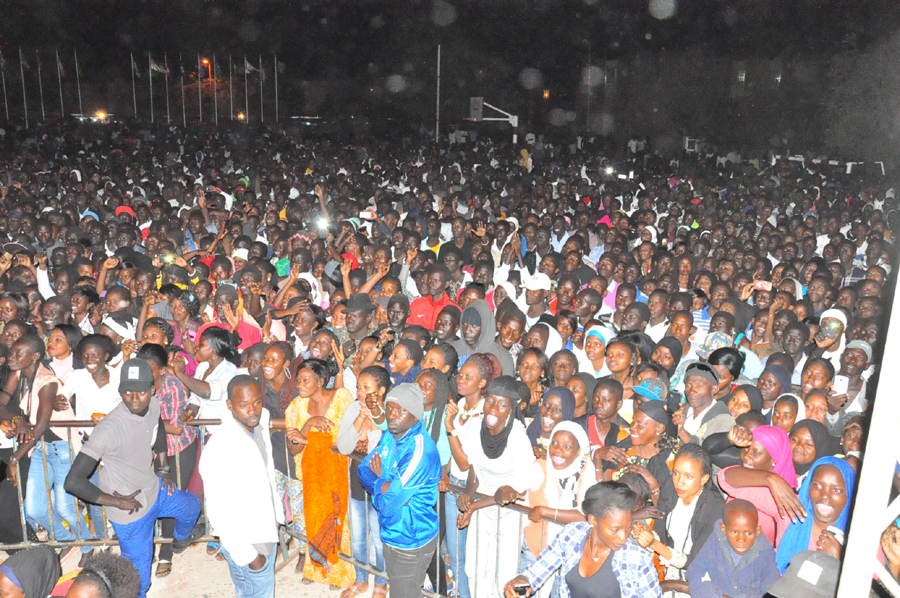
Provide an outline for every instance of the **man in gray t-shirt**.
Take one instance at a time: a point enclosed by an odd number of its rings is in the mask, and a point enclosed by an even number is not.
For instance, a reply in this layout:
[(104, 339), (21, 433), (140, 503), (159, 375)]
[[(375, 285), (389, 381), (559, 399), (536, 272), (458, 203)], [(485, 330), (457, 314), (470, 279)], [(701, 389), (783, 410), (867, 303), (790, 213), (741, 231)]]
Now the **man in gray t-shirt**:
[[(200, 501), (193, 495), (175, 488), (167, 461), (167, 450), (164, 425), (160, 415), (160, 406), (153, 394), (153, 377), (149, 364), (143, 359), (130, 359), (123, 364), (119, 387), (123, 402), (101, 420), (75, 460), (65, 482), (67, 492), (87, 502), (104, 506), (118, 538), (122, 555), (130, 560), (139, 573), (141, 584), (139, 597), (144, 598), (150, 586), (150, 572), (153, 553), (153, 535), (157, 518), (174, 518), (176, 522), (172, 551), (179, 554), (204, 533), (204, 527), (197, 524), (201, 508)], [(99, 477), (100, 488), (90, 483), (90, 478), (101, 459), (104, 464)], [(154, 453), (159, 463), (157, 471), (153, 469)]]

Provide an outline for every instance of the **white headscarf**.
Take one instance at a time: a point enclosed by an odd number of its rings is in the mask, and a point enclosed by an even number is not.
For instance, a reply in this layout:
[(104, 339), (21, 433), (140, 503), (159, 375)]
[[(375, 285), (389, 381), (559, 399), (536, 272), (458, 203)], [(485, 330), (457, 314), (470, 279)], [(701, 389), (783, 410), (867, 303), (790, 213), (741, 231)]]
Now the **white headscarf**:
[(556, 469), (548, 457), (546, 468), (545, 496), (549, 507), (554, 508), (567, 509), (578, 508), (579, 494), (580, 478), (585, 465), (590, 460), (590, 443), (587, 434), (580, 425), (572, 421), (560, 421), (553, 429), (550, 436), (550, 442), (558, 432), (568, 432), (574, 436), (579, 446), (579, 453), (572, 463), (561, 469)]
[(101, 324), (105, 326), (126, 340), (136, 341), (136, 337), (135, 324), (131, 321), (127, 322), (124, 326), (120, 324), (110, 317), (108, 317), (102, 320)]

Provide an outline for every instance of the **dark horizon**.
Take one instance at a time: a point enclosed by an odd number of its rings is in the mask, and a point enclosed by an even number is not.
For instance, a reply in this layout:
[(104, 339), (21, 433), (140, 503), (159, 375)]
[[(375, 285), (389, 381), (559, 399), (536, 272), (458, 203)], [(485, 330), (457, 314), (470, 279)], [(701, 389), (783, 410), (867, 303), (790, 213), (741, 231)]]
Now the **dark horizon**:
[[(442, 47), (441, 111), (444, 128), (468, 116), (468, 98), (475, 95), (519, 114), (523, 130), (566, 134), (585, 129), (603, 135), (656, 135), (681, 131), (728, 141), (761, 142), (792, 128), (807, 145), (823, 141), (828, 118), (822, 115), (833, 57), (858, 54), (884, 43), (900, 28), (900, 9), (886, 0), (780, 2), (776, 0), (727, 2), (626, 1), (458, 2), (289, 2), (253, 1), (245, 2), (78, 0), (61, 3), (5, 1), (0, 9), (5, 25), (1, 37), (11, 121), (23, 120), (18, 53), (20, 45), (30, 69), (25, 72), (30, 116), (40, 115), (35, 52), (40, 51), (45, 111), (59, 114), (59, 93), (54, 52), (57, 48), (66, 71), (62, 85), (67, 114), (77, 112), (73, 50), (78, 50), (85, 113), (103, 110), (131, 117), (133, 110), (130, 52), (143, 73), (137, 85), (138, 117), (149, 119), (148, 52), (162, 65), (164, 52), (168, 59), (173, 120), (181, 120), (178, 54), (185, 61), (187, 120), (197, 120), (196, 56), (216, 57), (224, 84), (229, 52), (238, 63), (246, 56), (255, 67), (263, 57), (265, 109), (269, 122), (274, 118), (274, 54), (285, 67), (278, 75), (280, 116), (297, 115), (403, 119), (413, 126), (434, 127), (436, 48)], [(259, 117), (259, 80), (255, 72), (247, 80), (251, 122)], [(165, 117), (164, 77), (154, 74), (154, 115)], [(608, 87), (594, 82), (590, 95), (584, 79), (589, 59), (593, 76), (616, 77)], [(243, 74), (235, 74), (235, 112), (244, 109)], [(212, 91), (203, 103), (204, 118), (212, 113)], [(227, 109), (227, 93), (219, 89), (219, 110)]]

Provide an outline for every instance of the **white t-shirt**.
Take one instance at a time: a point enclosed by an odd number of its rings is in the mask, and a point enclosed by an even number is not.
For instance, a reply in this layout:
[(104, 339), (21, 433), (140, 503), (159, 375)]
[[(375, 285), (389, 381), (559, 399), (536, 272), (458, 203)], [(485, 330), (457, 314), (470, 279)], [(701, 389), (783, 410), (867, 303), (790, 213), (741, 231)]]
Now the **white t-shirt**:
[(75, 395), (75, 415), (80, 420), (88, 420), (96, 413), (109, 414), (122, 400), (119, 392), (120, 368), (112, 368), (107, 366), (109, 373), (109, 381), (104, 387), (98, 387), (88, 369), (81, 369), (73, 370), (68, 376), (60, 393), (68, 399)]
[(209, 363), (205, 361), (198, 364), (194, 375), (195, 379), (207, 382), (210, 387), (210, 397), (205, 399), (191, 392), (189, 404), (199, 405), (198, 419), (220, 419), (222, 412), (225, 408), (225, 400), (227, 396), (227, 387), (232, 378), (237, 375), (237, 369), (235, 365), (228, 361), (223, 360), (204, 380), (204, 376), (209, 368)]

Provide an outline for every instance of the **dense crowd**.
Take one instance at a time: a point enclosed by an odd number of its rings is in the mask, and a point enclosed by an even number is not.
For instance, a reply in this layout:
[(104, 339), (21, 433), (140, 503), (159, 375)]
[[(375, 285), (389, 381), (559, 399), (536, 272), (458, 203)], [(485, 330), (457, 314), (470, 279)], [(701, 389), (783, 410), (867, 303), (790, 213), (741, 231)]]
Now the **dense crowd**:
[[(300, 546), (303, 582), (326, 584), (346, 598), (368, 591), (370, 574), (338, 553), (388, 574), (374, 579), (374, 595), (419, 596), (422, 585), (450, 596), (648, 597), (681, 591), (695, 598), (834, 595), (877, 380), (891, 295), (897, 199), (885, 181), (764, 155), (735, 163), (707, 153), (664, 156), (643, 152), (606, 158), (586, 145), (562, 147), (536, 140), (523, 149), (484, 140), (441, 147), (407, 139), (349, 144), (294, 139), (280, 131), (148, 129), (111, 125), (9, 132), (0, 145), (0, 362), (0, 452), (7, 474), (0, 486), (0, 544), (15, 545), (29, 538), (98, 541), (61, 550), (58, 559), (80, 558), (79, 596), (145, 596), (152, 579), (177, 571), (176, 555), (211, 529), (208, 557), (227, 560), (237, 596), (275, 596), (274, 566), (283, 545)], [(882, 537), (883, 559), (895, 577), (900, 571), (900, 529), (891, 524)], [(97, 547), (114, 534), (132, 572)], [(0, 576), (30, 598), (11, 557)], [(50, 548), (32, 550), (59, 573)], [(165, 543), (152, 544), (158, 518)]]

